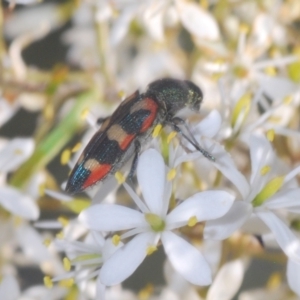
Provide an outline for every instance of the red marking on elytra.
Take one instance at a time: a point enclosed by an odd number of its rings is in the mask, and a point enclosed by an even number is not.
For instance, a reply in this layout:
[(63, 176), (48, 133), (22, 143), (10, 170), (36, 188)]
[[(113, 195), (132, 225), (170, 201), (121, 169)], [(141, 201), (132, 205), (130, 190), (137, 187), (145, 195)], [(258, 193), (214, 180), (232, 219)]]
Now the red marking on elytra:
[(158, 104), (152, 99), (151, 98), (147, 98), (144, 100), (146, 103), (146, 107), (144, 108), (150, 111), (150, 115), (145, 119), (140, 130), (140, 132), (144, 132), (148, 129), (150, 128), (154, 121), (155, 120), (158, 108)]
[(112, 165), (108, 164), (100, 164), (99, 166), (95, 167), (91, 173), (85, 181), (82, 187), (84, 189), (90, 186), (104, 178), (110, 171), (112, 167)]
[(122, 141), (119, 146), (121, 146), (119, 147), (123, 150), (126, 150), (129, 145), (135, 137), (137, 135), (132, 134), (128, 134)]

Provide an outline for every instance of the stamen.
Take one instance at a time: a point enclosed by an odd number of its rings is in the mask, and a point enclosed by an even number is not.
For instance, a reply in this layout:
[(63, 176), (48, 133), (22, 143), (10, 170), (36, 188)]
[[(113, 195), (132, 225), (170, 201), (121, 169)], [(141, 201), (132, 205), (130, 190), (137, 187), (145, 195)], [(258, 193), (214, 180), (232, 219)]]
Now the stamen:
[(71, 262), (66, 256), (63, 260), (63, 265), (65, 270), (68, 272), (71, 270)]
[(115, 234), (112, 238), (112, 243), (115, 245), (113, 246), (118, 246), (121, 240), (121, 237), (119, 235)]
[(78, 152), (82, 146), (82, 143), (78, 142), (80, 143), (78, 143), (72, 148), (71, 152), (74, 153)]
[(191, 227), (195, 226), (198, 222), (197, 218), (198, 217), (194, 216), (192, 217), (188, 220), (188, 224), (186, 224), (190, 227)]
[(268, 280), (267, 285), (267, 289), (271, 290), (275, 290), (276, 289), (281, 285), (282, 281), (282, 277), (280, 273), (278, 272), (276, 272), (272, 274)]
[(43, 244), (47, 247), (49, 247), (52, 241), (50, 240), (52, 239), (45, 239), (43, 242)]
[(125, 178), (123, 174), (119, 171), (115, 173), (115, 177), (119, 185), (123, 184), (125, 182)]
[(173, 168), (168, 172), (167, 176), (167, 180), (170, 181), (174, 179), (176, 175), (176, 173), (177, 173), (175, 168)]
[(153, 131), (152, 136), (154, 138), (156, 138), (159, 134), (162, 128), (162, 126), (163, 125), (160, 124), (156, 125)]
[(40, 197), (44, 196), (45, 194), (45, 187), (46, 189), (45, 183), (43, 183), (39, 185), (38, 188), (38, 192)]
[(69, 219), (65, 216), (62, 216), (58, 217), (57, 221), (64, 227), (66, 227), (69, 223)]
[(168, 136), (167, 138), (167, 142), (169, 145), (171, 141), (176, 137), (177, 133), (176, 131), (172, 131)]
[(255, 198), (252, 203), (254, 207), (256, 207), (261, 205), (268, 199), (276, 193), (281, 187), (284, 181), (285, 176), (280, 176), (282, 177), (276, 177), (268, 182), (258, 195)]
[(68, 278), (70, 279), (66, 279), (59, 281), (59, 286), (61, 287), (68, 288), (72, 287), (74, 283), (74, 279), (72, 278)]
[(68, 147), (68, 149), (66, 149), (62, 152), (61, 156), (60, 161), (62, 165), (67, 165), (70, 159), (71, 155), (71, 151)]
[(84, 120), (86, 120), (87, 117), (90, 112), (88, 108), (84, 109), (81, 113), (81, 118)]
[(271, 169), (272, 168), (268, 165), (267, 165), (263, 167), (262, 167), (260, 171), (260, 174), (263, 176), (267, 174)]
[(272, 76), (276, 76), (277, 72), (275, 68), (276, 67), (269, 66), (264, 69), (266, 70), (264, 70), (267, 75)]
[(283, 101), (283, 102), (285, 105), (289, 105), (292, 101), (293, 100), (293, 96), (286, 96)]
[(48, 288), (49, 288), (49, 289), (53, 287), (53, 283), (50, 277), (51, 276), (45, 276), (43, 280), (44, 281), (44, 285)]
[(56, 234), (56, 238), (61, 239), (61, 240), (64, 239), (64, 234), (62, 231)]
[(146, 252), (148, 256), (152, 254), (156, 251), (157, 251), (157, 246), (153, 245), (149, 246), (148, 245)]
[(236, 104), (233, 111), (232, 116), (231, 124), (232, 128), (235, 128), (235, 126), (238, 120), (242, 117), (242, 119), (241, 123), (243, 123), (246, 117), (249, 112), (250, 108), (252, 95), (249, 93), (247, 93), (241, 97)]
[(150, 298), (154, 291), (154, 286), (152, 284), (148, 283), (144, 288), (139, 291), (138, 295), (138, 299), (143, 300), (145, 300), (150, 299)]
[(275, 132), (274, 129), (270, 129), (269, 131), (268, 129), (266, 136), (267, 134), (267, 138), (271, 143), (273, 141), (275, 136)]

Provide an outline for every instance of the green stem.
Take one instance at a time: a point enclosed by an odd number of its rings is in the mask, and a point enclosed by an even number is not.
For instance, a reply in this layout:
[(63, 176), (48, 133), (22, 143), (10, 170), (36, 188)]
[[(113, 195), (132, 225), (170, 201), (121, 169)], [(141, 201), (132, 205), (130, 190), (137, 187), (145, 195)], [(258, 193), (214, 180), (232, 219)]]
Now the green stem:
[(97, 99), (98, 94), (93, 90), (80, 94), (76, 99), (73, 108), (49, 134), (37, 144), (36, 148), (33, 154), (13, 175), (10, 180), (10, 184), (15, 187), (20, 189), (24, 188), (32, 176), (37, 172), (42, 169), (52, 160), (80, 129), (82, 129), (85, 123), (82, 119), (81, 115), (83, 110), (89, 107), (90, 104)]

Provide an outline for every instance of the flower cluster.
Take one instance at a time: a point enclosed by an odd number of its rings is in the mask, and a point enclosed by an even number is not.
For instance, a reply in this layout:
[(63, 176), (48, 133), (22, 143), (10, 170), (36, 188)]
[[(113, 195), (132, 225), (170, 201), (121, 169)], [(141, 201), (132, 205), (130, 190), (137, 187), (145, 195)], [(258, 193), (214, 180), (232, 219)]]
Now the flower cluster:
[[(0, 245), (0, 300), (44, 299), (101, 300), (119, 299), (216, 300), (286, 299), (293, 300), (300, 297), (300, 133), (300, 66), (299, 27), (300, 9), (299, 0), (280, 1), (144, 0), (97, 0), (44, 3), (34, 0), (6, 0), (0, 11), (3, 34), (0, 38)], [(157, 124), (149, 135), (149, 144), (142, 145), (133, 178), (126, 178), (132, 162), (115, 170), (103, 181), (80, 194), (68, 195), (65, 191), (67, 176), (78, 160), (85, 146), (99, 127), (98, 120), (111, 115), (121, 101), (138, 89), (143, 93), (150, 82), (165, 77), (190, 80), (200, 87), (204, 96), (200, 112), (183, 110), (176, 115), (187, 122), (178, 124), (177, 132), (167, 124)], [(23, 51), (28, 45), (48, 44), (49, 33), (60, 34), (61, 47), (67, 47), (65, 61), (50, 68), (57, 44), (40, 52), (32, 58)], [(40, 55), (45, 55), (45, 65), (38, 65)]]

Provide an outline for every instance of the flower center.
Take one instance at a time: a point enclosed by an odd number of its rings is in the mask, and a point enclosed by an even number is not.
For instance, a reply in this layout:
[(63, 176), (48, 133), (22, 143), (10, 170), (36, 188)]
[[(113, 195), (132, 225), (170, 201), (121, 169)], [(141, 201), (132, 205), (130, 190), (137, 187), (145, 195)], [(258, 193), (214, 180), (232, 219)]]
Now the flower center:
[(165, 222), (162, 218), (155, 214), (151, 213), (146, 213), (145, 216), (146, 221), (149, 223), (153, 231), (158, 232), (160, 232), (164, 230), (165, 228)]
[(261, 191), (254, 199), (252, 203), (254, 207), (256, 207), (262, 205), (265, 201), (276, 193), (281, 187), (283, 183), (284, 179), (283, 175), (282, 177), (276, 177), (269, 181)]

